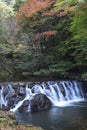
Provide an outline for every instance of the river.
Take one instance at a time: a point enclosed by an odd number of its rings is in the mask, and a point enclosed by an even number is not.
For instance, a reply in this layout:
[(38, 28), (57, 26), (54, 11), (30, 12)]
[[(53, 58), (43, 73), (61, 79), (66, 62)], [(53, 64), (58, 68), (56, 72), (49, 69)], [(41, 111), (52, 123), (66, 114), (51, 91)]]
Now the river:
[(85, 99), (84, 101), (76, 102), (72, 103), (67, 106), (61, 107), (54, 107), (51, 109), (47, 111), (34, 112), (32, 113), (33, 112), (22, 113), (16, 112), (16, 118), (20, 125), (21, 124), (32, 124), (37, 126), (41, 126), (44, 130), (87, 130), (87, 102)]

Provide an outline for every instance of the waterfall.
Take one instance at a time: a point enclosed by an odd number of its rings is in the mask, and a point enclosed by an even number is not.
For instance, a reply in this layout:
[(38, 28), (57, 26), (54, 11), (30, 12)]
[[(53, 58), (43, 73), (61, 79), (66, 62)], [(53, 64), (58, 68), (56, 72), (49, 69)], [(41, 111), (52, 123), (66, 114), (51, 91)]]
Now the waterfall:
[(0, 86), (0, 105), (1, 109), (3, 106), (7, 106), (8, 102), (8, 101), (13, 95), (14, 94), (14, 90), (10, 84), (9, 85), (4, 87), (5, 86)]
[(3, 93), (4, 89), (4, 86), (1, 86), (0, 93), (0, 105), (1, 109), (3, 105), (6, 106), (7, 106), (7, 102), (6, 97), (8, 96), (4, 97)]
[[(84, 98), (84, 97), (81, 86), (80, 82), (76, 81), (50, 81), (46, 82), (38, 82), (37, 84), (37, 82), (32, 85), (32, 88), (27, 82), (24, 88), (23, 86), (21, 89), (21, 92), (18, 92), (18, 90), (15, 91), (14, 87), (12, 85), (8, 85), (7, 88), (6, 88), (3, 86), (1, 86), (0, 91), (0, 107), (5, 106), (10, 106), (10, 111), (12, 111), (14, 112), (20, 108), (23, 110), (25, 110), (25, 107), (27, 111), (30, 111), (31, 109), (31, 102), (33, 102), (32, 105), (35, 102), (39, 103), (38, 102), (37, 100), (36, 102), (36, 98), (35, 96), (37, 95), (41, 97), (42, 98), (41, 95), (41, 94), (48, 98), (53, 106), (61, 106), (71, 102), (83, 100)], [(38, 99), (40, 100), (40, 103), (38, 104), (41, 104), (41, 100), (43, 99)], [(6, 90), (4, 89), (8, 89)], [(35, 97), (35, 101), (34, 99)], [(43, 104), (45, 104), (44, 102)], [(12, 103), (12, 107), (11, 105)], [(20, 87), (19, 88), (20, 90)], [(21, 107), (22, 106), (24, 107)]]

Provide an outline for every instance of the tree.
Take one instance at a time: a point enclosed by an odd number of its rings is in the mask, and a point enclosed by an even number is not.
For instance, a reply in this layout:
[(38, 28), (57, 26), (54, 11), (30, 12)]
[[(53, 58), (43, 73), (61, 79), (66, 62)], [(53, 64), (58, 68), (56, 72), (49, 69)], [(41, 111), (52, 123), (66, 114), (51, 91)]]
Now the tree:
[(14, 11), (18, 11), (20, 6), (22, 6), (20, 5), (26, 2), (26, 0), (15, 0), (15, 3), (13, 7), (14, 9)]
[(84, 3), (79, 3), (77, 9), (76, 7), (75, 15), (74, 15), (72, 24), (70, 28), (74, 35), (74, 39), (80, 41), (87, 41), (87, 3), (83, 2)]
[(0, 41), (1, 43), (4, 39), (6, 41), (7, 40), (9, 35), (8, 28), (6, 22), (6, 20), (14, 15), (13, 9), (5, 4), (6, 3), (0, 2)]
[(75, 11), (75, 16), (74, 14), (73, 20), (71, 24), (70, 30), (73, 34), (72, 38), (74, 42), (74, 45), (73, 43), (72, 47), (74, 50), (72, 53), (72, 57), (73, 55), (76, 63), (76, 67), (77, 65), (78, 67), (81, 72), (82, 73), (86, 73), (87, 71), (87, 46), (86, 48), (87, 40), (87, 2), (83, 1), (83, 2), (77, 4), (77, 7)]
[(12, 26), (15, 26), (11, 24), (13, 24), (12, 18), (13, 20), (14, 18), (14, 12), (12, 7), (7, 5), (7, 3), (3, 2), (0, 1), (0, 71), (3, 73), (2, 71), (4, 70), (5, 71), (11, 72), (11, 68), (9, 68), (9, 67), (12, 62), (11, 63), (11, 59), (7, 58), (11, 56), (8, 55), (12, 55), (12, 53), (15, 49), (16, 48), (14, 44), (13, 43), (13, 34), (14, 28), (12, 31)]
[(56, 1), (54, 0), (43, 0), (45, 1), (37, 0), (29, 0), (26, 2), (22, 5), (21, 5), (17, 14), (17, 18), (20, 19), (22, 19), (22, 16), (24, 18), (25, 17), (30, 18), (28, 17), (33, 17), (31, 16), (41, 11), (42, 12), (44, 10), (46, 10), (46, 8), (50, 8), (50, 6)]
[[(24, 65), (26, 69), (33, 74), (66, 74), (76, 72), (81, 74), (82, 73), (86, 71), (86, 62), (87, 56), (86, 51), (87, 53), (86, 44), (86, 37), (87, 33), (85, 31), (87, 23), (83, 21), (87, 21), (86, 18), (86, 11), (79, 10), (84, 3), (85, 2), (81, 2), (78, 0), (60, 0), (56, 1), (52, 0), (43, 0), (45, 1), (37, 0), (28, 0), (28, 1), (21, 5), (17, 13), (17, 19), (19, 24), (21, 28), (21, 31), (27, 35), (29, 40), (31, 36), (32, 33), (34, 38), (29, 41), (28, 40), (27, 46), (29, 47), (26, 54), (26, 60), (22, 59), (23, 62), (19, 65), (21, 69)], [(81, 33), (82, 30), (85, 32), (83, 40), (82, 39)], [(77, 26), (81, 23), (81, 32), (79, 27)], [(76, 17), (80, 11), (82, 11), (81, 12), (80, 16)], [(35, 54), (35, 51), (40, 53)], [(74, 19), (79, 19), (77, 20), (75, 21)], [(79, 37), (81, 39), (78, 39), (78, 35)], [(27, 56), (29, 54), (31, 56)], [(83, 19), (80, 18), (83, 17)], [(85, 27), (85, 29), (82, 28)], [(79, 34), (78, 31), (80, 32)], [(33, 70), (32, 72), (30, 71)]]
[(2, 2), (6, 4), (11, 7), (14, 5), (15, 1), (16, 0), (0, 0), (0, 2)]

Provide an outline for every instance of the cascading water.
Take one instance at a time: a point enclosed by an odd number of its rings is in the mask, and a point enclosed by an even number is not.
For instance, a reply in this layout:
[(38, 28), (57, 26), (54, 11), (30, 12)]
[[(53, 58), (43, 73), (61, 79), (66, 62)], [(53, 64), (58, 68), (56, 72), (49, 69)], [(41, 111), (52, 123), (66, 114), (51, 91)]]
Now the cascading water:
[[(6, 89), (8, 90), (4, 91), (4, 86), (1, 86), (0, 89), (0, 106), (2, 109), (2, 106), (7, 106), (8, 100), (10, 98), (13, 96), (14, 91), (11, 85), (8, 85)], [(5, 95), (4, 96), (4, 94), (5, 94)]]
[[(83, 100), (84, 98), (83, 93), (82, 91), (80, 82), (76, 81), (50, 81), (48, 82), (42, 82), (36, 83), (30, 88), (29, 84), (27, 83), (25, 87), (24, 86), (25, 93), (22, 99), (22, 94), (20, 94), (21, 96), (19, 97), (17, 89), (15, 93), (15, 91), (11, 85), (7, 85), (9, 86), (7, 87), (9, 91), (8, 91), (4, 93), (5, 89), (4, 91), (4, 86), (1, 87), (0, 92), (0, 106), (1, 108), (4, 104), (4, 106), (8, 106), (9, 102), (12, 102), (12, 106), (10, 106), (10, 110), (14, 112), (20, 108), (21, 106), (26, 107), (27, 105), (27, 111), (30, 111), (32, 107), (31, 108), (31, 104), (32, 104), (36, 103), (34, 107), (38, 106), (36, 104), (37, 102), (40, 106), (38, 108), (40, 107), (41, 111), (42, 109), (43, 104), (44, 104), (45, 104), (46, 100), (47, 100), (47, 106), (48, 104), (48, 98), (50, 102), (51, 100), (51, 102), (53, 106), (57, 106), (66, 105), (68, 103), (75, 101)], [(36, 95), (40, 96), (39, 98), (35, 97)], [(38, 101), (35, 100), (37, 99), (39, 100), (39, 104)], [(42, 100), (44, 99), (43, 103), (42, 102), (41, 100)], [(21, 99), (20, 100), (18, 99), (17, 98), (17, 97)], [(45, 97), (43, 96), (44, 94), (45, 96)], [(12, 99), (12, 100), (10, 99), (11, 97)], [(22, 109), (24, 110), (23, 107)], [(42, 93), (42, 97), (41, 95)], [(47, 97), (47, 99), (45, 98)], [(41, 105), (42, 104), (42, 107)]]
[(3, 95), (3, 91), (4, 87), (2, 86), (0, 90), (0, 105), (1, 109), (3, 104), (4, 105), (6, 106), (6, 104), (7, 104)]

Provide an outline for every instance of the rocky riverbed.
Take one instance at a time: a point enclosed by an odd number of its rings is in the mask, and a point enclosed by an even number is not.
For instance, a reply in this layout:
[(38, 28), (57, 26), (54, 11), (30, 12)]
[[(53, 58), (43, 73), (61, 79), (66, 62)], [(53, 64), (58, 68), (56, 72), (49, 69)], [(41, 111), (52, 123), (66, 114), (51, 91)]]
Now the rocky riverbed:
[[(23, 83), (14, 83), (6, 84), (2, 84), (0, 88), (1, 92), (0, 90), (1, 94), (1, 100), (2, 100), (0, 104), (1, 104), (1, 108), (5, 109), (3, 110), (7, 110), (7, 111), (12, 109), (16, 107), (17, 106), (18, 106), (18, 110), (21, 112), (25, 112), (30, 110), (33, 111), (47, 110), (51, 108), (52, 104), (50, 100), (49, 100), (47, 96), (41, 93), (38, 93), (38, 91), (41, 91), (37, 89), (38, 85), (40, 88), (40, 83), (25, 83), (21, 82)], [(21, 101), (21, 105), (19, 107), (18, 103), (20, 103)], [(36, 84), (36, 88), (35, 86)], [(36, 95), (35, 93), (36, 91)]]
[(0, 130), (42, 130), (42, 128), (33, 126), (28, 124), (29, 125), (22, 125), (24, 124), (19, 125), (16, 120), (15, 117), (15, 116), (12, 112), (8, 112), (0, 110)]

